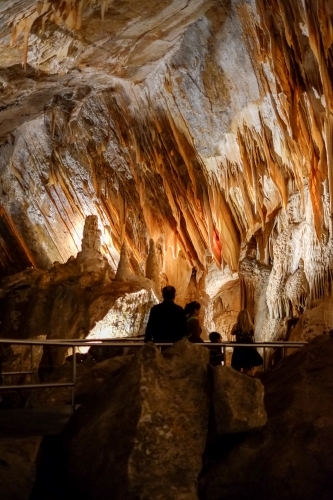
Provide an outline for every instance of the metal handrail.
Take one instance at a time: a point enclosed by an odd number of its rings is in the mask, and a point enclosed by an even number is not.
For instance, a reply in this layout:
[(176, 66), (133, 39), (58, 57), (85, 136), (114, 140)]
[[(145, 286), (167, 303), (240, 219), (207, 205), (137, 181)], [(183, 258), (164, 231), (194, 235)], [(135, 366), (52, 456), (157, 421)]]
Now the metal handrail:
[(6, 372), (2, 372), (1, 375), (4, 376), (10, 376), (28, 374), (33, 374), (34, 372), (30, 370), (28, 371), (18, 371)]
[[(140, 347), (144, 345), (143, 340), (133, 342), (128, 340), (108, 339), (59, 339), (55, 340), (51, 339), (39, 340), (23, 339), (4, 339), (0, 338), (0, 343), (5, 344), (26, 345), (30, 346), (31, 363), (31, 367), (30, 371), (13, 372), (3, 372), (2, 376), (11, 375), (17, 375), (30, 374), (31, 378), (34, 372), (33, 361), (33, 346), (52, 346), (68, 348), (72, 348), (73, 359), (72, 362), (72, 382), (60, 383), (34, 383), (19, 385), (0, 385), (0, 390), (9, 390), (47, 388), (72, 387), (72, 411), (75, 412), (76, 363), (76, 348), (80, 346), (99, 346), (103, 347), (107, 346), (118, 347)], [(258, 347), (264, 349), (264, 370), (265, 368), (265, 348), (282, 348), (283, 356), (286, 347), (293, 348), (300, 348), (307, 344), (307, 342), (299, 341), (280, 341), (266, 342), (240, 343), (227, 341), (223, 342), (215, 343), (204, 341), (206, 342), (194, 344), (200, 346), (204, 346), (221, 347), (225, 358), (225, 348), (244, 347)], [(172, 346), (174, 343), (156, 343), (156, 347), (163, 347)]]
[[(100, 345), (120, 347), (132, 347), (145, 345), (143, 340), (134, 342), (130, 341), (122, 341), (110, 339), (59, 339), (55, 340), (51, 339), (39, 340), (23, 339), (4, 339), (0, 338), (0, 343), (4, 344), (27, 345), (47, 345), (63, 347), (84, 346), (93, 346)], [(242, 346), (243, 347), (267, 347), (302, 347), (308, 343), (305, 341), (277, 341), (267, 342), (241, 343), (233, 341), (223, 341), (219, 343), (214, 343), (207, 341), (195, 345), (223, 346), (228, 347)], [(156, 346), (170, 346), (174, 343), (155, 343)]]

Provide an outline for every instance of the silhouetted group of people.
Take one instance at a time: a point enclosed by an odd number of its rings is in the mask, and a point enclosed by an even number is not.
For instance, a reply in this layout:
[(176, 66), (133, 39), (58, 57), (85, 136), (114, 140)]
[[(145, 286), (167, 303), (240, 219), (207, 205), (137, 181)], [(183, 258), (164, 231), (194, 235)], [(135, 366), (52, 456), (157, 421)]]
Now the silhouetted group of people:
[[(176, 289), (172, 286), (167, 286), (162, 289), (163, 301), (159, 304), (152, 307), (150, 313), (145, 334), (145, 342), (151, 341), (155, 343), (174, 343), (186, 337), (191, 343), (205, 343), (201, 337), (202, 329), (199, 321), (200, 303), (196, 301), (192, 301), (183, 308), (175, 303)], [(235, 346), (231, 361), (231, 366), (235, 369), (249, 375), (254, 375), (254, 368), (263, 364), (263, 360), (255, 347)], [(237, 321), (231, 332), (236, 338), (236, 343), (243, 344), (254, 343), (254, 327), (249, 312), (245, 309), (238, 314)], [(209, 346), (210, 352), (210, 356), (209, 363), (214, 366), (220, 365), (225, 360), (220, 346)], [(221, 343), (221, 335), (217, 332), (211, 332), (208, 337), (212, 344)]]

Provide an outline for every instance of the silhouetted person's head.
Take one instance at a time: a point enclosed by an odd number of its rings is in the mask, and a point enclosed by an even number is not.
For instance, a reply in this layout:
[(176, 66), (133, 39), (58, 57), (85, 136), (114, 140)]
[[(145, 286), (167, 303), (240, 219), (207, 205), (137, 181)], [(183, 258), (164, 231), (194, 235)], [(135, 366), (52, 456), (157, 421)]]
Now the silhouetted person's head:
[(213, 343), (217, 343), (221, 341), (221, 334), (217, 332), (211, 332), (209, 335), (209, 340)]
[(200, 307), (200, 303), (196, 301), (193, 301), (187, 304), (186, 304), (185, 308), (184, 308), (186, 316), (193, 316), (193, 315), (197, 316), (199, 313)]
[(176, 291), (175, 287), (171, 286), (167, 286), (162, 289), (162, 296), (165, 301), (174, 301), (176, 293)]
[(244, 309), (239, 312), (237, 319), (237, 323), (236, 325), (237, 329), (245, 333), (253, 333), (254, 328), (248, 309)]

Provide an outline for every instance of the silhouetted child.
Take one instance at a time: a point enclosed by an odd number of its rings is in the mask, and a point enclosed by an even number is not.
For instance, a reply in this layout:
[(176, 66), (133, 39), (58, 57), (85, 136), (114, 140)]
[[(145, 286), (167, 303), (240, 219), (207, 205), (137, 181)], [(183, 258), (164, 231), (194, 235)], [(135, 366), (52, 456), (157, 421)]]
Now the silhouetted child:
[[(209, 347), (210, 353), (209, 364), (213, 365), (211, 366), (216, 366), (221, 365), (224, 360), (224, 356), (222, 352), (222, 348), (218, 346), (211, 346)], [(216, 332), (211, 332), (209, 335), (209, 340), (213, 343), (221, 343), (221, 337), (220, 333)]]

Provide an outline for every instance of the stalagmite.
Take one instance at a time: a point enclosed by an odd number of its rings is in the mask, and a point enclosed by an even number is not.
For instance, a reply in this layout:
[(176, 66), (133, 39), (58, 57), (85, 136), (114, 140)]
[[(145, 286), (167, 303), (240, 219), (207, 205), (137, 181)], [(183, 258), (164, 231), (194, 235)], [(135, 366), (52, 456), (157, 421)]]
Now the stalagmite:
[(298, 314), (302, 314), (306, 306), (307, 298), (309, 294), (309, 284), (306, 275), (304, 271), (304, 263), (303, 259), (300, 259), (299, 266), (296, 272), (288, 278), (285, 288), (285, 293), (287, 297), (290, 301), (292, 305), (293, 310)]
[(152, 281), (155, 285), (158, 294), (160, 294), (160, 287), (161, 289), (160, 280), (160, 267), (156, 251), (155, 243), (153, 239), (150, 239), (149, 244), (149, 251), (147, 259), (146, 264), (145, 276)]
[(94, 215), (86, 216), (85, 223), (83, 232), (82, 245), (82, 251), (93, 249), (94, 250), (100, 251), (101, 247), (101, 232), (98, 228), (98, 217)]
[(117, 271), (115, 276), (115, 280), (121, 280), (125, 281), (133, 274), (131, 270), (130, 265), (127, 248), (127, 244), (124, 242), (121, 248), (119, 264), (118, 265)]

